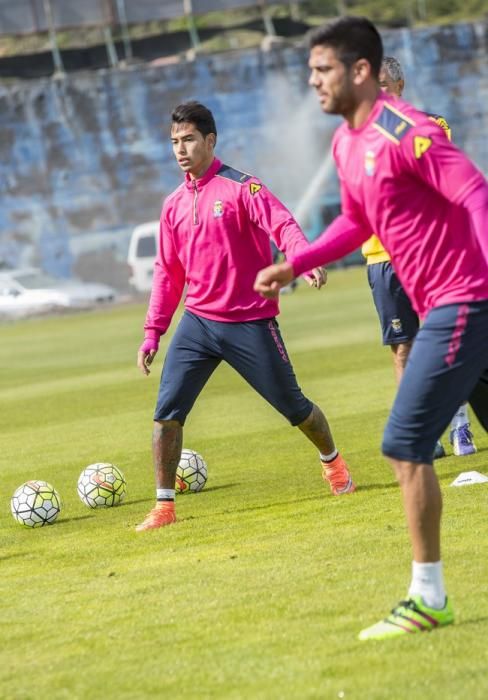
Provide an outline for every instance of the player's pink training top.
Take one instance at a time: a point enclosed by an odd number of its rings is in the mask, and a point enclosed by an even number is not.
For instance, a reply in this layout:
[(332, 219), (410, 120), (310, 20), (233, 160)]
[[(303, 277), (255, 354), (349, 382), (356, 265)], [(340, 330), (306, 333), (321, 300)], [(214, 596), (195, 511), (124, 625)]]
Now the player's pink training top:
[(313, 267), (330, 262), (355, 249), (375, 231), (391, 257), (395, 270), (415, 309), (423, 317), (431, 308), (454, 303), (488, 299), (488, 225), (484, 213), (488, 216), (488, 185), (484, 177), (461, 151), (446, 139), (443, 130), (423, 113), (403, 101), (381, 93), (367, 121), (359, 129), (352, 129), (346, 122), (336, 131), (333, 141), (333, 152), (341, 185), (342, 214), (308, 250), (289, 259), (297, 275)]
[(167, 329), (187, 283), (185, 307), (196, 314), (208, 319), (226, 322), (241, 322), (273, 317), (279, 313), (277, 300), (266, 300), (252, 289), (258, 271), (272, 262), (270, 237), (287, 256), (308, 245), (306, 238), (288, 210), (258, 179), (229, 167), (216, 158), (203, 177), (193, 181), (187, 174), (184, 182), (165, 200), (161, 214), (158, 255), (155, 263), (151, 297), (145, 324), (145, 337), (158, 339)]

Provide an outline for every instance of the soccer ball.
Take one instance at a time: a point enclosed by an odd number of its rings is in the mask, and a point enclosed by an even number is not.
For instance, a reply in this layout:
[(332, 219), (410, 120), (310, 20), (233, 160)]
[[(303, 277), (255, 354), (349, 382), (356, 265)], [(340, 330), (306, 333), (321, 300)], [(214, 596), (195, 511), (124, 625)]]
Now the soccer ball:
[(201, 455), (194, 451), (187, 449), (183, 449), (180, 461), (176, 473), (176, 490), (178, 493), (191, 492), (200, 492), (204, 487), (207, 480), (207, 466)]
[(11, 500), (11, 511), (14, 518), (20, 523), (29, 527), (40, 527), (54, 522), (59, 514), (61, 507), (61, 501), (58, 493), (48, 482), (37, 480), (32, 480), (21, 485), (14, 493)]
[(91, 508), (115, 506), (122, 502), (126, 494), (126, 481), (121, 471), (114, 465), (110, 463), (94, 463), (83, 470), (78, 480), (78, 494), (83, 503)]

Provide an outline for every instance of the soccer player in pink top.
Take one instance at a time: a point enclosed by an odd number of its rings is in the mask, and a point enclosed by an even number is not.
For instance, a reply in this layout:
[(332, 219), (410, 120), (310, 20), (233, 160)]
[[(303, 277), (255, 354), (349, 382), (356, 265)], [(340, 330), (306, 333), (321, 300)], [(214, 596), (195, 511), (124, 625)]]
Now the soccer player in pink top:
[[(374, 235), (362, 245), (362, 252), (367, 261), (367, 274), (375, 305), (381, 325), (384, 345), (389, 345), (393, 355), (397, 384), (401, 380), (413, 342), (419, 327), (419, 319), (393, 268), (388, 254), (377, 237)], [(468, 456), (476, 452), (469, 421), (467, 404), (463, 403), (458, 409), (452, 418), (449, 438), (456, 456)], [(395, 57), (387, 56), (383, 58), (379, 76), (380, 88), (388, 94), (401, 97), (405, 83), (402, 67)], [(447, 138), (451, 139), (451, 130), (446, 120), (440, 115), (427, 113), (430, 118), (442, 127)], [(435, 444), (434, 459), (446, 456), (444, 448), (440, 440)]]
[(374, 231), (389, 254), (396, 272), (415, 309), (424, 322), (417, 335), (385, 429), (382, 448), (392, 464), (401, 486), (413, 551), (412, 577), (407, 599), (398, 604), (386, 618), (359, 633), (360, 640), (383, 639), (428, 630), (452, 623), (455, 617), (445, 592), (440, 551), (441, 491), (432, 465), (434, 446), (461, 402), (470, 398), (477, 387), (477, 402), (471, 404), (487, 428), (486, 383), (476, 387), (488, 364), (488, 183), (468, 158), (446, 138), (441, 127), (411, 105), (381, 92), (378, 79), (383, 53), (381, 37), (372, 23), (365, 18), (349, 16), (318, 28), (311, 36), (309, 64), (311, 70), (310, 85), (315, 88), (323, 112), (342, 115), (346, 119), (333, 138), (333, 150), (341, 185), (342, 213), (314, 243), (279, 265), (270, 266), (258, 274), (254, 288), (269, 299), (276, 295), (282, 285), (316, 265), (329, 263), (359, 247)]
[[(258, 270), (272, 262), (270, 240), (288, 257), (309, 246), (305, 236), (288, 210), (257, 178), (223, 164), (214, 154), (217, 132), (212, 112), (199, 102), (188, 102), (177, 107), (172, 114), (171, 140), (175, 157), (185, 176), (184, 182), (165, 200), (161, 214), (159, 242), (150, 301), (145, 324), (145, 339), (138, 353), (138, 366), (146, 376), (157, 351), (160, 337), (167, 331), (186, 286), (185, 311), (169, 345), (165, 360), (154, 419), (153, 454), (156, 482), (156, 505), (136, 530), (144, 531), (172, 524), (176, 520), (174, 503), (176, 470), (181, 456), (183, 425), (198, 395), (217, 366), (224, 360), (294, 425), (298, 427), (318, 449), (323, 468), (323, 475), (334, 495), (352, 493), (355, 488), (346, 464), (336, 448), (325, 415), (300, 390), (276, 320), (279, 311), (277, 301), (265, 299), (252, 289)], [(324, 272), (317, 268), (305, 277), (319, 289), (324, 281)]]

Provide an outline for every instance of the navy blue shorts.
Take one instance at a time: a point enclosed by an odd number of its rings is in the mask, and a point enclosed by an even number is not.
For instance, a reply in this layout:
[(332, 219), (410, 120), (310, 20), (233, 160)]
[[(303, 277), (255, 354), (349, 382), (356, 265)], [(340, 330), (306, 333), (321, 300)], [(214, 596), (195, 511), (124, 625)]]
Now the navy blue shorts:
[(456, 304), (436, 308), (430, 312), (417, 335), (385, 429), (382, 448), (384, 454), (395, 459), (423, 463), (432, 463), (435, 444), (449, 424), (460, 404), (469, 399), (488, 365), (488, 301)]
[(268, 319), (237, 323), (220, 322), (209, 320), (185, 311), (172, 339), (165, 358), (154, 419), (158, 421), (165, 420), (176, 420), (183, 425), (196, 399), (213, 372), (223, 359), (230, 365), (262, 396), (294, 425), (300, 424), (312, 412), (313, 404), (301, 392), (281, 337), (276, 319)]
[(419, 319), (410, 302), (393, 269), (391, 262), (374, 263), (366, 266), (369, 284), (372, 291), (374, 303), (378, 314), (381, 326), (383, 345), (394, 345), (411, 341), (415, 338), (419, 327)]

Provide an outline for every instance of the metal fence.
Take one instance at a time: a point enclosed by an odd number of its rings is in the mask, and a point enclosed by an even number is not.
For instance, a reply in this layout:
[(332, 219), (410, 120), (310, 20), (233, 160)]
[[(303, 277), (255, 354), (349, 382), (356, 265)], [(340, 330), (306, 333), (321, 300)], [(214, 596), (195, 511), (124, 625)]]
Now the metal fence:
[(0, 0), (0, 35), (25, 35), (48, 31), (55, 72), (61, 73), (65, 70), (57, 40), (57, 32), (64, 30), (88, 27), (100, 28), (103, 33), (109, 64), (113, 66), (118, 65), (119, 57), (113, 39), (113, 29), (120, 31), (126, 60), (131, 60), (133, 56), (130, 35), (130, 25), (179, 18), (185, 18), (192, 46), (196, 49), (201, 45), (195, 22), (195, 17), (211, 12), (222, 12), (239, 8), (260, 8), (265, 30), (268, 35), (275, 34), (274, 27), (269, 11), (270, 6), (280, 4), (297, 5), (305, 0)]
[(19, 35), (81, 27), (99, 27), (108, 26), (112, 27), (170, 19), (197, 16), (216, 11), (227, 11), (232, 9), (257, 7), (264, 11), (268, 7), (278, 4), (298, 4), (304, 0), (244, 0), (0, 0), (0, 35)]
[(122, 20), (125, 14), (126, 21), (130, 24), (142, 23), (150, 21), (174, 19), (185, 16), (188, 12), (187, 3), (182, 0), (166, 0), (164, 3), (159, 0), (117, 0), (115, 3), (115, 10), (116, 20)]
[(113, 22), (114, 18), (110, 2), (102, 0), (60, 0), (0, 0), (0, 35), (11, 34), (18, 35), (49, 31), (50, 25), (59, 30), (73, 27), (102, 26)]

